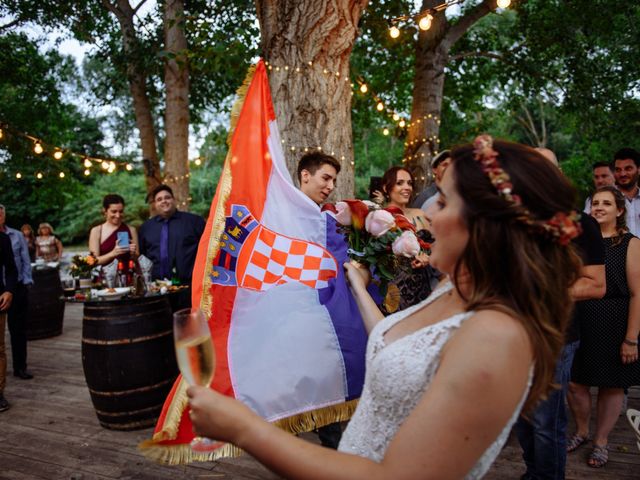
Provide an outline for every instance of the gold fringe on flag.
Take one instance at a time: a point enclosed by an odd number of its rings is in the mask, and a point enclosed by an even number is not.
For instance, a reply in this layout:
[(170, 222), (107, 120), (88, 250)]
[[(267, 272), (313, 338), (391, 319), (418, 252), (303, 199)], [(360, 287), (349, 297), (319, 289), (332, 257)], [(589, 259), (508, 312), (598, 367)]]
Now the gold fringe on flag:
[[(241, 449), (229, 443), (211, 452), (201, 453), (192, 451), (189, 445), (158, 445), (151, 439), (140, 444), (140, 448), (146, 457), (167, 465), (179, 465), (197, 462), (215, 461), (224, 458), (238, 457), (244, 453)], [(358, 399), (339, 404), (330, 406), (295, 415), (273, 422), (273, 425), (291, 433), (304, 433), (337, 422), (348, 421), (356, 410)]]

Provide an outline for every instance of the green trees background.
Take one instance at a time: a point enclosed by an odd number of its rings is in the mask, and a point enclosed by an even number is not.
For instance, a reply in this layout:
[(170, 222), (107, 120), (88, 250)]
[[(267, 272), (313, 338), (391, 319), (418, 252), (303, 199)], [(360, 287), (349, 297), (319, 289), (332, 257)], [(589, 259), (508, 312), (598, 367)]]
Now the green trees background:
[[(4, 124), (0, 148), (0, 202), (7, 206), (11, 226), (49, 221), (65, 242), (84, 242), (90, 226), (100, 221), (100, 200), (105, 193), (118, 192), (126, 198), (128, 220), (136, 226), (149, 216), (131, 105), (122, 71), (124, 59), (116, 32), (103, 14), (94, 14), (95, 2), (11, 1), (0, 5), (0, 124)], [(557, 152), (563, 171), (573, 180), (583, 197), (590, 190), (590, 166), (594, 161), (610, 160), (615, 150), (623, 146), (640, 147), (640, 6), (637, 2), (521, 0), (505, 11), (483, 17), (455, 46), (447, 65), (440, 135), (442, 149), (472, 139), (478, 132), (487, 131), (496, 136), (533, 145), (545, 145)], [(205, 139), (199, 152), (203, 165), (191, 164), (190, 194), (192, 211), (207, 215), (226, 150), (226, 124), (235, 89), (242, 81), (247, 65), (260, 54), (253, 1), (187, 2), (191, 76), (191, 132)], [(390, 118), (376, 111), (372, 93), (408, 120), (412, 101), (415, 28), (407, 25), (397, 41), (388, 36), (388, 19), (416, 11), (415, 1), (382, 0), (370, 3), (360, 23), (360, 34), (351, 58), (356, 195), (365, 197), (370, 176), (380, 175), (390, 166), (402, 162), (406, 132)], [(87, 178), (81, 160), (66, 156), (61, 160), (33, 153), (33, 143), (13, 133), (13, 129), (87, 155), (113, 157), (134, 163), (134, 171), (109, 174), (94, 171)], [(158, 80), (163, 54), (153, 8), (145, 25), (145, 60), (150, 74), (148, 88), (161, 127), (163, 91)], [(56, 48), (43, 48), (43, 38), (55, 30), (91, 46), (82, 66), (57, 52)], [(35, 25), (43, 32), (40, 37), (23, 33), (26, 26)], [(461, 4), (462, 12), (480, 2), (469, 0)], [(361, 94), (357, 81), (366, 82), (370, 92)], [(162, 128), (158, 129), (158, 145), (162, 145)], [(452, 23), (460, 12), (451, 11)], [(41, 181), (34, 175), (43, 172)]]

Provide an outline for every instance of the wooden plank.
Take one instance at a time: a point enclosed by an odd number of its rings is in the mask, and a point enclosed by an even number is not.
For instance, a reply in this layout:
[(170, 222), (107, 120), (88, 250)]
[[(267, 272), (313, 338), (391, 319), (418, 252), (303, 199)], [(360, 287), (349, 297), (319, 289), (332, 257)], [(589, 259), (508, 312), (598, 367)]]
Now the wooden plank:
[[(67, 303), (62, 336), (28, 342), (29, 367), (36, 377), (29, 381), (18, 380), (9, 373), (5, 394), (13, 407), (0, 415), (0, 480), (45, 479), (101, 480), (108, 479), (207, 479), (272, 480), (278, 478), (249, 456), (221, 461), (172, 467), (156, 464), (145, 459), (137, 449), (139, 442), (151, 437), (152, 429), (124, 432), (103, 429), (98, 423), (85, 382), (80, 351), (82, 332), (82, 305)], [(627, 480), (640, 478), (640, 454), (635, 444), (635, 437), (624, 416), (621, 416), (610, 437), (612, 448), (609, 465), (601, 469), (591, 469), (585, 462), (590, 448), (586, 447), (568, 456), (567, 479), (616, 479)], [(525, 470), (517, 440), (512, 436), (485, 478), (492, 480), (520, 477)], [(640, 388), (634, 387), (629, 392), (628, 407), (640, 409)], [(317, 436), (305, 433), (302, 438), (317, 443)], [(5, 342), (10, 350), (8, 332)]]

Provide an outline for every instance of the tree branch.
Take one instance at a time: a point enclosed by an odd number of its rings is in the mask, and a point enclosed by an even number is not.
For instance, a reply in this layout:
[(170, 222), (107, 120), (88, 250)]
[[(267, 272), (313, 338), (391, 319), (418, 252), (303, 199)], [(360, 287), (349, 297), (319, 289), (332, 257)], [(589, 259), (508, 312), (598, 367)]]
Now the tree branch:
[(19, 18), (16, 19), (4, 25), (0, 26), (0, 31), (6, 30), (11, 28), (21, 23), (23, 20)]
[(484, 0), (483, 2), (470, 9), (466, 14), (462, 16), (458, 22), (450, 27), (442, 42), (448, 51), (476, 22), (496, 8), (496, 0)]
[(503, 54), (491, 52), (478, 51), (476, 52), (464, 52), (459, 54), (453, 55), (449, 57), (450, 61), (454, 61), (459, 60), (466, 58), (473, 57), (479, 57), (490, 58), (505, 61), (505, 55)]
[(141, 0), (139, 4), (133, 8), (133, 13), (136, 14), (139, 9), (140, 8), (145, 4), (147, 0)]

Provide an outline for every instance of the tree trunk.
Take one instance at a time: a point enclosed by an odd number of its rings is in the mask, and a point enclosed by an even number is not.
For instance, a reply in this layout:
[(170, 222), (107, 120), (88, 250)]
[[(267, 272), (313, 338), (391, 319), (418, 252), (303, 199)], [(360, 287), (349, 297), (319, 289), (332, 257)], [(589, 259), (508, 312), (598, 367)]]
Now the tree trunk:
[(353, 142), (351, 120), (351, 99), (352, 91), (349, 75), (349, 62), (352, 49), (357, 33), (357, 24), (369, 0), (256, 0), (256, 7), (261, 29), (261, 44), (263, 56), (269, 65), (270, 85), (288, 168), (294, 177), (299, 158), (308, 150), (319, 149), (336, 157), (342, 166), (334, 199), (351, 198), (354, 194)]
[(184, 210), (188, 209), (189, 201), (189, 163), (188, 159), (189, 125), (189, 69), (186, 55), (187, 47), (187, 42), (184, 30), (184, 0), (166, 0), (164, 18), (165, 50), (169, 53), (165, 66), (166, 107), (165, 114), (165, 147), (164, 151), (165, 167), (165, 182), (172, 187), (179, 209)]
[[(411, 118), (405, 143), (405, 152), (404, 159), (405, 165), (413, 174), (417, 189), (422, 189), (429, 175), (431, 158), (440, 150), (438, 141), (445, 75), (444, 70), (448, 60), (448, 50), (443, 47), (442, 42), (448, 26), (444, 11), (434, 15), (431, 28), (426, 31), (420, 31), (416, 44), (415, 70)], [(430, 8), (440, 3), (436, 0), (424, 0), (422, 9)]]
[[(429, 176), (431, 159), (440, 150), (439, 135), (445, 76), (445, 68), (449, 60), (449, 53), (454, 44), (464, 35), (473, 24), (496, 8), (496, 0), (487, 0), (468, 10), (454, 25), (449, 23), (443, 11), (434, 14), (431, 28), (425, 32), (420, 31), (416, 45), (416, 53), (412, 111), (405, 147), (405, 166), (414, 174), (417, 189), (421, 189), (425, 184)], [(421, 11), (433, 8), (442, 3), (440, 0), (423, 0)]]
[(151, 108), (147, 94), (146, 86), (147, 76), (132, 59), (136, 57), (136, 52), (139, 48), (133, 18), (136, 13), (127, 0), (117, 0), (116, 4), (112, 4), (109, 0), (102, 0), (103, 6), (115, 16), (119, 22), (123, 38), (123, 48), (129, 60), (127, 67), (127, 77), (132, 98), (135, 117), (140, 137), (147, 192), (149, 192), (156, 186), (162, 182), (162, 178), (157, 149), (153, 118)]

